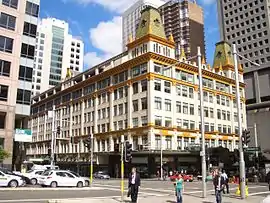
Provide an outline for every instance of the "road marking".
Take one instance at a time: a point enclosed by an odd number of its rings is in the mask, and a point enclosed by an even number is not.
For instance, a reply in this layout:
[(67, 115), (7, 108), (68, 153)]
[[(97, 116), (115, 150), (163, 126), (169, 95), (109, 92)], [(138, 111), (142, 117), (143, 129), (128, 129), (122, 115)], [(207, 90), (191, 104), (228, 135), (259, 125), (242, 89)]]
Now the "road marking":
[(270, 191), (266, 191), (264, 192), (259, 192), (253, 193), (249, 193), (249, 196), (254, 196), (264, 194), (270, 194)]
[[(58, 199), (54, 199), (48, 200), (48, 198), (46, 199), (26, 199), (10, 200), (0, 200), (0, 203), (15, 202), (31, 202), (46, 201), (46, 202), (49, 201), (60, 201), (67, 200), (67, 198)], [(109, 199), (118, 198), (121, 196), (108, 196), (104, 197), (94, 197), (78, 198), (69, 198), (68, 200), (82, 201), (86, 199), (96, 200), (103, 199)]]
[(81, 191), (88, 190), (102, 190), (105, 188), (99, 187), (92, 187), (76, 188), (35, 188), (27, 187), (23, 187), (21, 188), (0, 188), (0, 192), (3, 191), (62, 191), (77, 190)]

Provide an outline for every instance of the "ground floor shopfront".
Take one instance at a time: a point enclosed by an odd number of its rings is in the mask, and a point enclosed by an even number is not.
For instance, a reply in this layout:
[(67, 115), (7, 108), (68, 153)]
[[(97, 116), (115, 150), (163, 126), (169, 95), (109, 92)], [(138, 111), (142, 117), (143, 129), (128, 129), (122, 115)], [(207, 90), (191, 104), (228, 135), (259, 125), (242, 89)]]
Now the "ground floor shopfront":
[[(162, 160), (163, 164), (163, 169), (168, 172), (171, 171), (188, 171), (186, 172), (197, 174), (197, 171), (200, 171), (201, 165), (201, 159), (199, 153), (181, 152), (168, 152), (164, 151)], [(152, 151), (148, 152), (132, 152), (132, 161), (129, 163), (125, 163), (125, 177), (130, 173), (132, 167), (136, 167), (138, 171), (140, 171), (142, 177), (145, 178), (155, 177), (161, 166), (160, 160), (160, 151)], [(102, 170), (103, 171), (107, 171), (111, 177), (117, 178), (121, 177), (121, 169), (120, 154), (108, 153), (101, 153), (99, 154), (95, 154), (94, 159), (94, 172)], [(61, 168), (76, 171), (84, 176), (90, 176), (90, 161), (85, 162), (61, 161), (57, 161), (57, 165)]]

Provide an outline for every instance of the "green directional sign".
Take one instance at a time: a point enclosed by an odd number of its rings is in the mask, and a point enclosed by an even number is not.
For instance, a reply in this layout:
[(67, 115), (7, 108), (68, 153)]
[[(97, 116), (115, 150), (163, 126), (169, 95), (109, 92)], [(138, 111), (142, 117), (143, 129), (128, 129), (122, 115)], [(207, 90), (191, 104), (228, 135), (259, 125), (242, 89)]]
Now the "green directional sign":
[(249, 152), (255, 152), (260, 151), (260, 147), (249, 147), (244, 149), (246, 150), (244, 151)]

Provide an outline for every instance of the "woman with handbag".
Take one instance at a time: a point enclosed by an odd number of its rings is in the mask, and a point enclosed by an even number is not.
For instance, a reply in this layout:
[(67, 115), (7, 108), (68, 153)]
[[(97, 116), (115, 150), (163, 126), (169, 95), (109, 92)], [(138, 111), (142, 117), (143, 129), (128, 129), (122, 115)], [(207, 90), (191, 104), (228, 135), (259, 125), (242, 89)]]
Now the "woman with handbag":
[(183, 196), (182, 198), (183, 192), (183, 182), (184, 182), (183, 178), (181, 174), (179, 174), (177, 179), (176, 177), (175, 188), (177, 200), (177, 203), (182, 203), (183, 201)]

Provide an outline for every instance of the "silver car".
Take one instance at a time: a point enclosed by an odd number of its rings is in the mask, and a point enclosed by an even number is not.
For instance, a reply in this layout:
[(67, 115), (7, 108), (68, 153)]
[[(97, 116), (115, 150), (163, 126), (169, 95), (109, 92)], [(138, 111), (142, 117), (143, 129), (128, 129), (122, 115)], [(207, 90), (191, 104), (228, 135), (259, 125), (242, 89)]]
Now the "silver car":
[(103, 171), (99, 171), (97, 172), (96, 172), (93, 174), (94, 178), (99, 179), (110, 179), (110, 176), (108, 175), (109, 174)]

